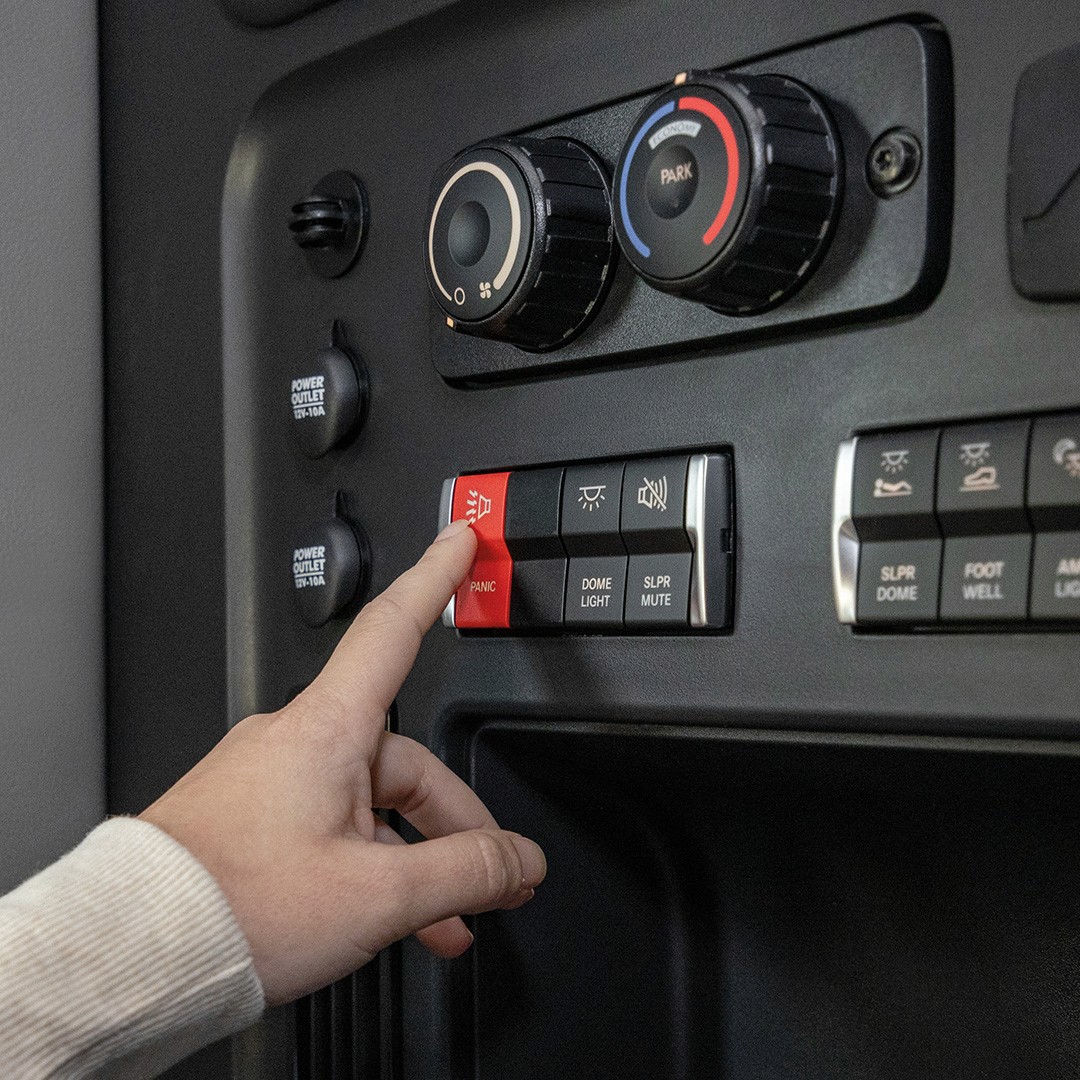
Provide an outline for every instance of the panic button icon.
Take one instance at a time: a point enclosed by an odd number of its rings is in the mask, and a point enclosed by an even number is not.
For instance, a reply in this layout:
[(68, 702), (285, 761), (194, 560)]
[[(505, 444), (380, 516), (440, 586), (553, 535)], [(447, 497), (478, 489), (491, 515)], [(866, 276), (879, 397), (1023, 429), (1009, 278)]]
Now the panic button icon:
[(459, 476), (455, 482), (451, 518), (468, 520), (478, 540), (477, 556), (469, 575), (456, 594), (455, 609), (455, 625), (462, 629), (509, 628), (510, 594), (513, 564), (504, 537), (507, 487), (510, 473), (500, 473)]

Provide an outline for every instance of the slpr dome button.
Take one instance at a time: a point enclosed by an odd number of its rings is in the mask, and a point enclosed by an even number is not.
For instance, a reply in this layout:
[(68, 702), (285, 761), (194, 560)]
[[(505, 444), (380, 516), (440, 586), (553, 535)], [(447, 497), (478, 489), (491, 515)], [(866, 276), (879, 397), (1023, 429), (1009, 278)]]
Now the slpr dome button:
[(862, 545), (858, 574), (857, 617), (860, 624), (926, 624), (937, 622), (942, 553), (942, 541), (938, 539), (869, 542)]

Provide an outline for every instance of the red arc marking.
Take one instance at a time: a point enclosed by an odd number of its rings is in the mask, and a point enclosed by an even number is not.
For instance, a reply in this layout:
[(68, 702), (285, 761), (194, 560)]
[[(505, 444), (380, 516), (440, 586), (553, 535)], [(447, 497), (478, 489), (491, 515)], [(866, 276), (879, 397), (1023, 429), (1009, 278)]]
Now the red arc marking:
[(707, 116), (719, 130), (724, 143), (727, 156), (728, 172), (727, 181), (721, 205), (716, 217), (703, 236), (703, 243), (707, 246), (716, 239), (731, 213), (734, 204), (739, 178), (739, 154), (735, 133), (728, 119), (711, 101), (698, 97), (682, 97), (678, 103), (678, 108), (697, 111)]

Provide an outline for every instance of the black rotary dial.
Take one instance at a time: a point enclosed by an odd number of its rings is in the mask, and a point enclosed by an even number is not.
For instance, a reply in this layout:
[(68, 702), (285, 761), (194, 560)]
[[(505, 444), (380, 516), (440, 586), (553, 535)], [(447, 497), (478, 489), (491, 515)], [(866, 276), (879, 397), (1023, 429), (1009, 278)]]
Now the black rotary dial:
[(654, 287), (694, 299), (729, 314), (752, 314), (787, 300), (809, 277), (826, 249), (839, 208), (841, 189), (840, 142), (825, 107), (806, 87), (784, 76), (689, 74), (648, 103), (627, 140), (616, 169), (616, 225), (621, 248), (636, 270)]
[(425, 238), (426, 265), (431, 292), (453, 330), (508, 341), (533, 351), (558, 347), (580, 332), (591, 318), (608, 285), (615, 251), (609, 184), (601, 161), (583, 146), (567, 139), (497, 139), (466, 150), (446, 165), (435, 179)]

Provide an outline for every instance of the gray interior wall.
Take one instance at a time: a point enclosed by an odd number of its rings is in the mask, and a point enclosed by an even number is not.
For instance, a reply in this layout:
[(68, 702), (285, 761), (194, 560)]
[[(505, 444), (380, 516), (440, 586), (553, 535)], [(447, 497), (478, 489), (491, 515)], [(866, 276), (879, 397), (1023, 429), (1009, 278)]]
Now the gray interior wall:
[(5, 205), (0, 235), (0, 837), (0, 890), (8, 889), (76, 843), (104, 811), (103, 470), (97, 34), (97, 5), (91, 0), (0, 0), (0, 187)]
[[(445, 6), (448, 0), (398, 0), (394, 3), (338, 2), (273, 29), (252, 29), (229, 17), (215, 0), (104, 0), (101, 6), (107, 476), (106, 480), (109, 812), (138, 813), (209, 751), (226, 730), (220, 251), (221, 198), (226, 169), (236, 133), (264, 91), (293, 68)], [(295, 199), (320, 176), (313, 170)]]

